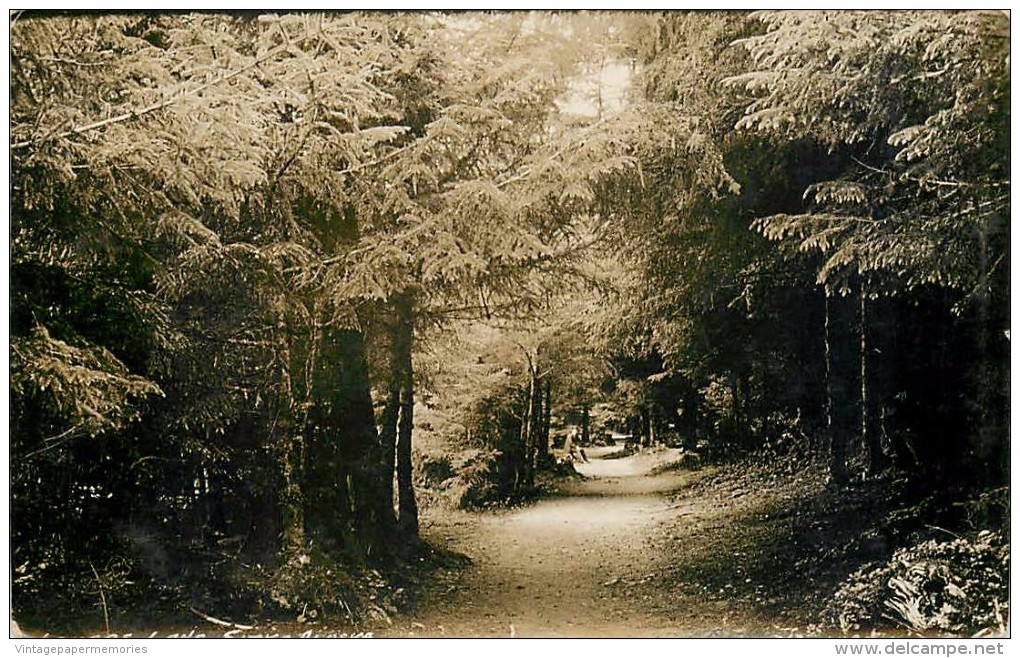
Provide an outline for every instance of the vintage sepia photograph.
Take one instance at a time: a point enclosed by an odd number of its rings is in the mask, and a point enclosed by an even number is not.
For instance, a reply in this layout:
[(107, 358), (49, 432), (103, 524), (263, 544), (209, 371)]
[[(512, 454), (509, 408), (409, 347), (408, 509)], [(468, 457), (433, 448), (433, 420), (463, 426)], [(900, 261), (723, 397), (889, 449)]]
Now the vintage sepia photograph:
[(1008, 10), (673, 10), (121, 11), (11, 11), (9, 15), (9, 637), (37, 649), (53, 637), (148, 651), (129, 642), (189, 638), (775, 638), (829, 638), (839, 654), (879, 638), (884, 653), (916, 653), (901, 643), (952, 637), (972, 653), (999, 653), (1010, 632), (1010, 15)]

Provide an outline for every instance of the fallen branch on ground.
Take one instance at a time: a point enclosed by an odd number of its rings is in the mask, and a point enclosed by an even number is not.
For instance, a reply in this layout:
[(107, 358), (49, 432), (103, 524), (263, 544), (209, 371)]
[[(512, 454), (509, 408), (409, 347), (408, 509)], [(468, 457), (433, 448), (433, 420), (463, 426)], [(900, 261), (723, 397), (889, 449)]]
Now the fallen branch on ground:
[(251, 630), (255, 628), (255, 626), (239, 624), (215, 618), (200, 611), (193, 607), (188, 607), (189, 611), (205, 620), (206, 621), (220, 626), (229, 627), (241, 630)]

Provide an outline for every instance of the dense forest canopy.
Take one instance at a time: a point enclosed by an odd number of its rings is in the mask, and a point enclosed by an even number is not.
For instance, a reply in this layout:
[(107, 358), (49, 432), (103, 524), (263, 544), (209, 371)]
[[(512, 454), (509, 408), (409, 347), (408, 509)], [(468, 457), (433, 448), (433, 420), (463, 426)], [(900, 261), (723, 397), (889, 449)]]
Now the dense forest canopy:
[(551, 450), (575, 426), (582, 444), (615, 432), (640, 443), (667, 442), (718, 460), (767, 449), (794, 461), (824, 454), (835, 487), (895, 471), (958, 491), (983, 491), (1008, 484), (1010, 111), (1009, 20), (1001, 11), (632, 13), (22, 14), (12, 17), (10, 63), (11, 531), (15, 612), (46, 620), (53, 597), (88, 609), (98, 587), (115, 598), (197, 602), (245, 616), (306, 609), (351, 617), (359, 570), (398, 563), (418, 551), (418, 493), (442, 462), (463, 475), (463, 504), (512, 499), (535, 489), (537, 474), (561, 467)]

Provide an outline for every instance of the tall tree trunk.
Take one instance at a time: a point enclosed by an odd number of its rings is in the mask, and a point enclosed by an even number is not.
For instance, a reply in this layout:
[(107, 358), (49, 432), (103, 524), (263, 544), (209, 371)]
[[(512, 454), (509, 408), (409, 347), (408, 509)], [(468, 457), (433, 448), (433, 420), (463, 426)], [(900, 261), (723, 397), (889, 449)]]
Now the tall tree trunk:
[(387, 530), (394, 530), (398, 524), (394, 508), (394, 486), (398, 432), (401, 406), (400, 394), (404, 378), (403, 371), (405, 358), (401, 354), (402, 349), (398, 347), (405, 339), (395, 312), (389, 323), (388, 333), (389, 345), (389, 362), (390, 370), (385, 402), (379, 418), (379, 437), (381, 456), (379, 467), (379, 478), (382, 497), (389, 501), (388, 513), (382, 520)]
[(533, 370), (530, 385), (531, 398), (530, 407), (526, 462), (527, 466), (527, 483), (529, 487), (533, 487), (535, 474), (542, 437), (542, 430), (544, 421), (543, 398), (543, 384)]
[(544, 390), (543, 397), (544, 403), (542, 417), (538, 459), (540, 463), (547, 464), (550, 460), (550, 444), (552, 391), (551, 381), (547, 378), (544, 383)]
[(529, 435), (529, 426), (531, 406), (531, 399), (529, 394), (524, 400), (520, 420), (520, 426), (517, 432), (517, 441), (513, 443), (512, 454), (512, 461), (514, 473), (514, 487), (515, 491), (523, 488), (526, 484), (527, 475), (526, 466), (527, 443)]
[[(380, 422), (380, 441), (381, 457), (380, 474), (381, 486), (385, 491), (392, 509), (394, 505), (395, 491), (394, 483), (395, 477), (398, 426), (400, 415), (400, 384), (394, 373), (387, 389), (387, 395), (382, 412)], [(393, 518), (394, 523), (396, 519), (394, 511)]]
[(641, 435), (640, 446), (647, 447), (651, 445), (651, 437), (652, 433), (651, 424), (652, 424), (651, 411), (650, 407), (646, 406), (641, 406)]
[(853, 297), (842, 296), (826, 296), (825, 344), (827, 372), (827, 422), (830, 463), (830, 477), (837, 486), (847, 484), (850, 479), (849, 459), (859, 425), (860, 414), (857, 405), (860, 399), (854, 380), (859, 366), (858, 355), (859, 344), (849, 338), (855, 324), (854, 317), (857, 304)]
[(880, 350), (875, 347), (871, 330), (872, 318), (876, 310), (868, 300), (866, 288), (862, 283), (860, 294), (860, 386), (861, 408), (861, 429), (862, 441), (868, 457), (867, 475), (874, 476), (880, 474), (887, 466), (887, 458), (883, 448), (882, 425), (882, 411), (885, 402), (883, 393), (885, 385), (881, 378), (875, 376), (878, 371), (876, 362), (884, 358)]
[(586, 401), (582, 408), (582, 422), (580, 442), (582, 446), (586, 446), (590, 444), (590, 406)]
[(976, 360), (970, 386), (975, 403), (967, 418), (974, 430), (972, 468), (979, 470), (982, 480), (1007, 483), (1009, 479), (1009, 440), (1010, 344), (1005, 332), (1010, 326), (1010, 244), (1009, 219), (995, 214), (987, 217), (978, 229), (980, 285), (975, 288), (975, 348)]
[(535, 406), (536, 394), (536, 383), (534, 373), (534, 367), (529, 356), (529, 383), (520, 436), (520, 451), (518, 469), (518, 487), (528, 489), (534, 485), (534, 454), (535, 450), (534, 441), (536, 437), (535, 427), (536, 423), (536, 417), (540, 411)]
[(381, 460), (373, 410), (363, 335), (354, 329), (326, 325), (321, 333), (320, 348), (311, 388), (312, 408), (309, 413), (304, 466), (305, 478), (305, 533), (329, 550), (340, 548), (352, 531), (369, 551), (380, 544), (379, 511), (383, 506), (376, 466)]
[(640, 445), (641, 429), (641, 420), (640, 415), (636, 416), (632, 415), (627, 417), (627, 432), (630, 436), (630, 439), (625, 443), (636, 445), (634, 446)]
[(281, 499), (282, 533), (282, 547), (286, 556), (299, 555), (303, 550), (305, 543), (305, 523), (301, 479), (303, 474), (304, 446), (304, 435), (291, 429), (290, 434), (281, 438), (282, 451), (280, 457), (283, 478)]
[[(311, 403), (306, 430), (306, 451), (303, 469), (305, 476), (305, 506), (304, 515), (307, 535), (320, 545), (332, 550), (347, 530), (346, 525), (351, 515), (350, 497), (345, 485), (349, 461), (342, 458), (344, 436), (343, 427), (344, 419), (339, 412), (346, 402), (340, 382), (346, 369), (337, 344), (341, 339), (336, 332), (325, 330), (321, 334), (318, 350), (319, 357), (311, 387)], [(327, 372), (337, 372), (335, 382)]]
[[(248, 502), (250, 512), (247, 516), (247, 539), (243, 547), (242, 557), (247, 561), (259, 563), (269, 563), (280, 556), (281, 540), (294, 542), (294, 537), (285, 537), (288, 531), (284, 524), (284, 506), (281, 498), (285, 491), (285, 487), (281, 481), (281, 473), (277, 456), (268, 451), (258, 454), (254, 479), (258, 484)], [(283, 544), (285, 558), (292, 558), (300, 554), (294, 548), (301, 549), (301, 544), (289, 545)], [(289, 529), (293, 533), (295, 528)]]
[(523, 472), (524, 472), (524, 483), (529, 488), (534, 487), (534, 463), (535, 443), (536, 433), (535, 429), (539, 410), (536, 406), (536, 382), (534, 374), (532, 374), (529, 383), (529, 395), (526, 427), (525, 432)]
[(297, 430), (294, 411), (295, 393), (290, 372), (292, 365), (290, 343), (284, 322), (280, 321), (277, 326), (275, 336), (277, 347), (277, 378), (280, 388), (277, 398), (273, 425), (275, 436), (271, 438), (278, 451), (278, 468), (281, 474), (280, 508), (282, 531), (282, 549), (288, 560), (304, 551), (304, 524), (303, 499), (301, 487), (302, 467), (304, 456), (304, 435)]
[(396, 451), (397, 482), (398, 492), (398, 526), (405, 535), (417, 536), (419, 530), (418, 509), (413, 483), (412, 446), (414, 394), (414, 378), (412, 358), (414, 329), (414, 314), (413, 301), (409, 294), (405, 293), (396, 296), (394, 304), (397, 316), (394, 355), (397, 359), (400, 376), (399, 417)]

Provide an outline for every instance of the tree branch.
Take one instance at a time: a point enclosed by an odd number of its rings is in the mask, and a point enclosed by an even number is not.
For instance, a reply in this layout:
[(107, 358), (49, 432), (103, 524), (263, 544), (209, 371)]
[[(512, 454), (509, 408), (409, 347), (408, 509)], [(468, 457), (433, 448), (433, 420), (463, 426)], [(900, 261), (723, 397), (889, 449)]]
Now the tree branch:
[(188, 610), (195, 615), (210, 623), (220, 626), (227, 627), (232, 627), (239, 630), (251, 630), (255, 628), (254, 626), (240, 624), (216, 618), (209, 615), (191, 606), (189, 606)]
[[(291, 48), (310, 39), (313, 35), (309, 34), (293, 43), (284, 44), (267, 52), (243, 67), (202, 84), (190, 90), (182, 91), (168, 98), (140, 109), (135, 109), (103, 120), (72, 128), (56, 135), (56, 139), (63, 139), (140, 117), (166, 108), (186, 98), (194, 96), (212, 87), (228, 81), (256, 67)], [(47, 139), (38, 140), (32, 139), (11, 144), (11, 151), (27, 148)]]
[[(528, 178), (533, 172), (533, 168), (529, 167), (520, 173), (495, 184), (496, 189), (500, 189), (512, 183)], [(549, 156), (550, 161), (555, 160), (564, 154), (570, 148), (574, 146), (575, 139), (566, 144)], [(598, 121), (586, 127), (578, 137), (583, 136), (591, 132), (606, 120), (600, 118)]]
[(374, 160), (362, 163), (355, 166), (344, 169), (337, 172), (339, 175), (354, 173), (369, 167), (384, 163), (408, 151), (417, 146), (424, 145), (434, 138), (431, 136), (427, 136), (421, 139), (413, 141), (407, 145), (390, 152)]
[[(935, 179), (921, 179), (904, 173), (898, 175), (904, 179), (923, 184), (929, 184), (942, 187), (961, 188), (971, 188), (990, 187), (994, 188), (1011, 186), (1009, 181), (982, 183), (974, 183), (962, 181), (951, 181)], [(892, 177), (897, 176), (896, 172), (872, 166), (867, 164), (855, 157), (851, 157), (855, 162), (862, 167), (870, 171)]]

